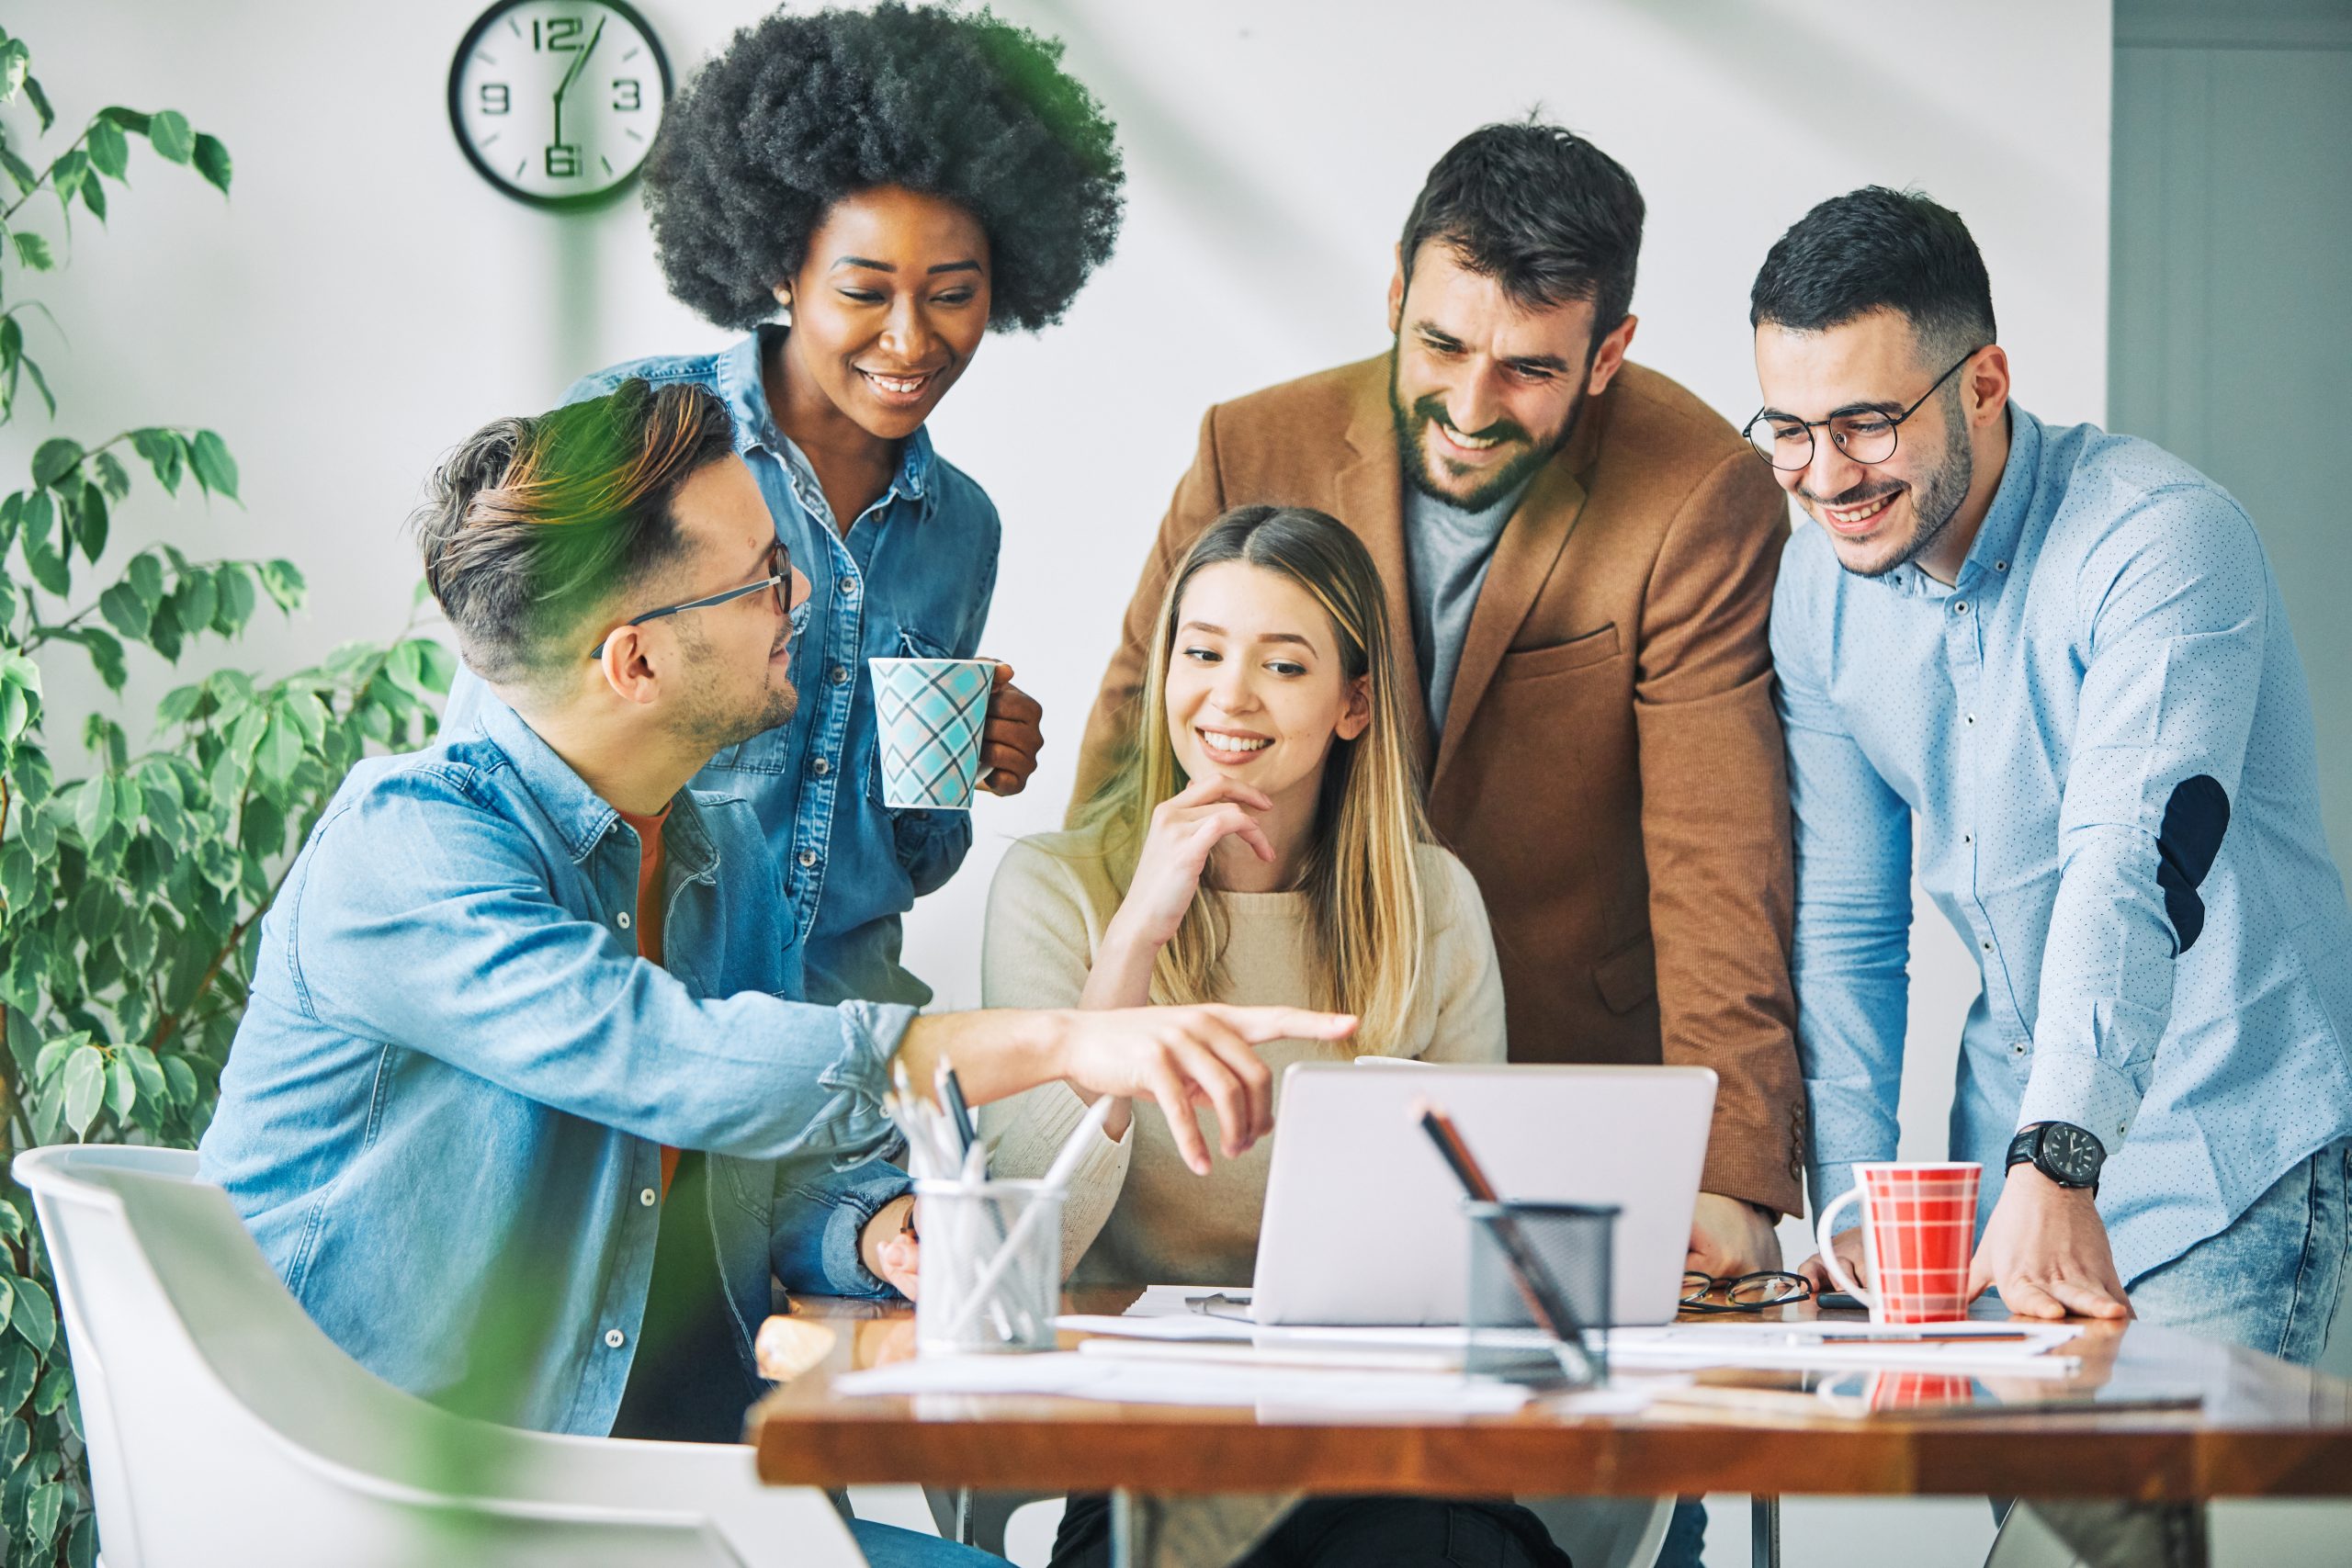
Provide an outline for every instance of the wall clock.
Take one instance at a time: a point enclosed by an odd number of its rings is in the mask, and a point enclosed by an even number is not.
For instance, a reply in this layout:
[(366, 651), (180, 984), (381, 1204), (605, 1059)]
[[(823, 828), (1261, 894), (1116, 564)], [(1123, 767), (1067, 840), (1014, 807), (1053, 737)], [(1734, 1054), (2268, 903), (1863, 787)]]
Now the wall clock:
[(584, 207), (610, 197), (625, 186), (648, 154), (673, 85), (666, 59), (646, 20), (621, 0), (501, 0), (477, 18), (455, 55), (448, 78), (448, 108), (453, 130), (469, 162), (495, 186), (524, 202), (552, 208)]

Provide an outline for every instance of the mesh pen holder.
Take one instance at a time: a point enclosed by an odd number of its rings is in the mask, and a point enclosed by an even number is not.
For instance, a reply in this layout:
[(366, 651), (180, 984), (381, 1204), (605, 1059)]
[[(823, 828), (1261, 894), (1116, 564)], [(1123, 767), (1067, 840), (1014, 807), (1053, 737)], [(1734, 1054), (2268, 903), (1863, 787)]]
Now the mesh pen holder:
[[(1464, 1201), (1471, 1235), (1467, 1302), (1465, 1369), (1469, 1374), (1555, 1388), (1595, 1385), (1606, 1381), (1606, 1336), (1611, 1303), (1613, 1235), (1618, 1208), (1532, 1201)], [(1566, 1317), (1565, 1343), (1544, 1326), (1545, 1316)]]
[(1059, 1304), (1062, 1192), (1035, 1180), (990, 1180), (975, 1186), (946, 1180), (918, 1180), (914, 1186), (921, 1233), (921, 1280), (916, 1307), (916, 1338), (920, 1355), (947, 1355), (1053, 1349), (1057, 1342), (1053, 1321)]

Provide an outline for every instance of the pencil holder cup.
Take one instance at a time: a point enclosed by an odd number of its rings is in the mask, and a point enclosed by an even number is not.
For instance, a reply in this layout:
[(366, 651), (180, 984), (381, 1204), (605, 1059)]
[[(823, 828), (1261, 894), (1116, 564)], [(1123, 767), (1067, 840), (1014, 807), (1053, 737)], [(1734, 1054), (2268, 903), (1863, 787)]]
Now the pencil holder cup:
[(1000, 1180), (973, 1184), (939, 1180), (915, 1182), (921, 1258), (916, 1313), (916, 1341), (921, 1356), (1050, 1350), (1057, 1344), (1053, 1321), (1059, 1303), (1062, 1192), (1034, 1180)]
[[(1471, 1375), (1557, 1387), (1590, 1385), (1607, 1380), (1605, 1328), (1610, 1315), (1613, 1235), (1618, 1208), (1532, 1201), (1464, 1201), (1471, 1235), (1467, 1298), (1465, 1369)], [(1566, 1331), (1556, 1337), (1546, 1323), (1555, 1323)]]

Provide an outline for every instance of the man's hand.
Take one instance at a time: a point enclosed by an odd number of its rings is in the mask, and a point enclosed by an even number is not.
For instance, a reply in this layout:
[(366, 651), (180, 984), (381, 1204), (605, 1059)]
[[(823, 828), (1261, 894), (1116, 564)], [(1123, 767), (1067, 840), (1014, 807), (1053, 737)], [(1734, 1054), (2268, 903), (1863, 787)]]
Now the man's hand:
[(1151, 1098), (1158, 1102), (1188, 1168), (1205, 1176), (1211, 1165), (1194, 1108), (1202, 1103), (1214, 1107), (1226, 1157), (1236, 1157), (1272, 1130), (1273, 1079), (1254, 1047), (1283, 1038), (1337, 1040), (1353, 1033), (1355, 1018), (1292, 1008), (1204, 1005), (1065, 1013), (1061, 1074), (1075, 1088), (1093, 1094)]
[(866, 1269), (911, 1301), (918, 1295), (920, 1240), (913, 1228), (915, 1197), (909, 1192), (883, 1206), (860, 1232), (860, 1257)]
[[(1875, 1289), (1867, 1267), (1861, 1233), (1858, 1226), (1836, 1234), (1831, 1240), (1838, 1261), (1848, 1275), (1867, 1290)], [(1816, 1296), (1843, 1289), (1831, 1276), (1820, 1256), (1815, 1254), (1802, 1264), (1796, 1271), (1814, 1284)]]
[(1700, 1192), (1694, 1212), (1686, 1260), (1686, 1269), (1726, 1280), (1748, 1273), (1781, 1269), (1783, 1257), (1771, 1222), (1751, 1203), (1719, 1194)]
[(980, 759), (982, 787), (1003, 797), (1019, 794), (1035, 769), (1042, 744), (1042, 707), (1035, 699), (1011, 684), (1012, 666), (1000, 662), (997, 666), (982, 735)]
[(1990, 1286), (1997, 1289), (2004, 1305), (2015, 1315), (2057, 1319), (2071, 1314), (2119, 1320), (2132, 1315), (2126, 1292), (2113, 1264), (2109, 1240), (2089, 1190), (2063, 1188), (2030, 1165), (2013, 1167), (1972, 1264), (1969, 1288), (1972, 1300)]

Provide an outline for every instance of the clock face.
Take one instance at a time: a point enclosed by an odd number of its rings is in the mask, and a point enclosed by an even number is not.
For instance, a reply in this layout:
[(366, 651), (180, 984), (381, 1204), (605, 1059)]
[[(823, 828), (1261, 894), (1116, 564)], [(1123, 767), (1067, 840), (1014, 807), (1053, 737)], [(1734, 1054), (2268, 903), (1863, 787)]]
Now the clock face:
[(507, 0), (485, 12), (472, 26), (452, 63), (448, 90), (451, 124), (470, 163), (496, 186), (524, 201), (553, 207), (586, 205), (614, 194), (629, 179), (649, 152), (671, 93), (667, 62), (645, 20), (619, 0)]

